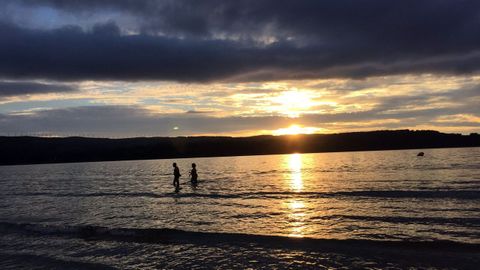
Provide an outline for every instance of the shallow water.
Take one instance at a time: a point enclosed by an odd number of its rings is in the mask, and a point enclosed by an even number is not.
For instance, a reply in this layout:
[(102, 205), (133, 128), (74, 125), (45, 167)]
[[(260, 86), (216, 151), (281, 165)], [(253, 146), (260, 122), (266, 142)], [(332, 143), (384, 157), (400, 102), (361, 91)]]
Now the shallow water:
[[(271, 268), (366, 267), (373, 268), (398, 267), (455, 267), (460, 260), (467, 268), (479, 261), (477, 250), (480, 243), (480, 148), (457, 148), (453, 149), (426, 149), (424, 157), (417, 157), (417, 150), (327, 153), (184, 159), (177, 159), (182, 175), (180, 193), (175, 193), (172, 184), (172, 160), (160, 160), (9, 166), (0, 167), (0, 227), (2, 227), (0, 257), (4, 267), (20, 267), (26, 256), (49, 268), (65, 265), (65, 261), (78, 263), (80, 267), (110, 267), (221, 268)], [(422, 256), (409, 262), (396, 253), (372, 258), (359, 251), (371, 248), (374, 255), (387, 241), (420, 243), (415, 246), (386, 246), (391, 249), (413, 250), (413, 254), (428, 252), (433, 259), (438, 249), (445, 249), (444, 241), (455, 242), (467, 251), (422, 263)], [(192, 162), (196, 162), (199, 175), (199, 185), (193, 188), (188, 182), (188, 169)], [(177, 229), (175, 239), (160, 241), (170, 233), (150, 229)], [(359, 240), (359, 250), (349, 250), (352, 240)], [(116, 230), (137, 236), (128, 238), (118, 236)], [(426, 249), (420, 244), (425, 241), (435, 243)], [(306, 238), (297, 245), (290, 238)], [(279, 236), (275, 238), (250, 237), (251, 235)], [(144, 237), (157, 240), (146, 244)], [(334, 244), (321, 239), (335, 239)], [(241, 234), (230, 238), (231, 233)]]

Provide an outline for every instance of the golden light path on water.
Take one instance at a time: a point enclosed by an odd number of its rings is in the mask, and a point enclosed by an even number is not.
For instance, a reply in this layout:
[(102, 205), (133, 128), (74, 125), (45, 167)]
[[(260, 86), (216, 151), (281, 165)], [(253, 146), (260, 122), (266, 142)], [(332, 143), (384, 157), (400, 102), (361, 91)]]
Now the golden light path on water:
[[(295, 237), (303, 237), (306, 226), (305, 221), (306, 216), (305, 209), (306, 206), (304, 201), (297, 198), (293, 198), (288, 200), (285, 204), (288, 209), (288, 218), (289, 222), (288, 226), (290, 227), (291, 232), (288, 236)], [(302, 156), (303, 155), (297, 153), (286, 156), (288, 160), (288, 166), (290, 173), (285, 175), (285, 180), (289, 181), (289, 184), (293, 192), (301, 192), (304, 187), (302, 177)]]
[(291, 184), (290, 184), (292, 189), (297, 192), (302, 190), (303, 188), (302, 173), (302, 157), (300, 154), (296, 153), (288, 156), (288, 163), (290, 171)]

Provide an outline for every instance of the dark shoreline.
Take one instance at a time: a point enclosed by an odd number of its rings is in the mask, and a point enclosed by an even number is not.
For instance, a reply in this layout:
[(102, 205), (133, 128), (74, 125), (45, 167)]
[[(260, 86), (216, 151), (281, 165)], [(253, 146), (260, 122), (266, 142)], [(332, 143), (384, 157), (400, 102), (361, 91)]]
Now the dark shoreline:
[(298, 135), (270, 136), (266, 135), (249, 137), (162, 137), (117, 139), (74, 137), (52, 138), (21, 136), (23, 137), (0, 137), (0, 165), (16, 165), (62, 163), (107, 161), (138, 160), (180, 158), (263, 155), (277, 154), (364, 151), (468, 147), (480, 147), (480, 135), (475, 133), (468, 135), (442, 133), (435, 131), (389, 130), (385, 131), (355, 132), (350, 133)]

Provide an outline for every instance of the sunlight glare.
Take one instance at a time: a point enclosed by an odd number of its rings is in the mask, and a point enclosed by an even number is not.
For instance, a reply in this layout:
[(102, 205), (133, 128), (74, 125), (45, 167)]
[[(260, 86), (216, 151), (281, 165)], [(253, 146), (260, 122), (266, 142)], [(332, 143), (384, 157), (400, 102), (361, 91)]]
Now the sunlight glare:
[(300, 154), (296, 153), (297, 154), (293, 154), (289, 155), (289, 166), (291, 174), (291, 187), (296, 191), (300, 191), (303, 187), (302, 174), (301, 170), (302, 168), (302, 159)]
[[(288, 236), (295, 237), (303, 237), (307, 228), (305, 221), (307, 219), (306, 208), (307, 207), (306, 202), (301, 199), (293, 198), (285, 202), (288, 212), (287, 214), (289, 218), (289, 225), (291, 232)], [(288, 167), (290, 172), (286, 179), (290, 180), (290, 188), (296, 192), (301, 192), (304, 186), (302, 176), (302, 154), (296, 153), (287, 156)]]
[(282, 113), (287, 115), (292, 118), (299, 117), (301, 113), (307, 110), (314, 105), (312, 100), (310, 96), (307, 92), (304, 92), (296, 90), (291, 90), (293, 91), (288, 91), (284, 92), (279, 96), (274, 98), (274, 102), (280, 105), (279, 109)]
[(294, 200), (286, 202), (286, 204), (289, 210), (288, 217), (289, 215), (290, 222), (289, 222), (291, 233), (288, 235), (291, 237), (303, 237), (306, 229), (306, 225), (305, 222), (306, 218), (306, 214), (304, 211), (306, 206), (304, 202), (300, 200)]
[(287, 128), (281, 128), (273, 131), (273, 135), (289, 135), (308, 134), (313, 134), (321, 131), (322, 130), (321, 128), (313, 127), (305, 127), (298, 125), (292, 125)]

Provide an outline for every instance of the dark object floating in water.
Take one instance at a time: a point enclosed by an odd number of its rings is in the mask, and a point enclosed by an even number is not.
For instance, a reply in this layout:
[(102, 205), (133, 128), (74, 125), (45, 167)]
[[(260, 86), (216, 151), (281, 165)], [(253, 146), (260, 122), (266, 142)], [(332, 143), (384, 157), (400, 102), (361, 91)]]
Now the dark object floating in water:
[(424, 156), (424, 152), (420, 152), (416, 155), (419, 156)]

